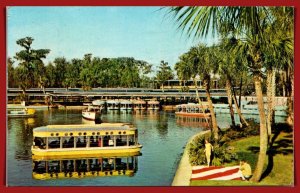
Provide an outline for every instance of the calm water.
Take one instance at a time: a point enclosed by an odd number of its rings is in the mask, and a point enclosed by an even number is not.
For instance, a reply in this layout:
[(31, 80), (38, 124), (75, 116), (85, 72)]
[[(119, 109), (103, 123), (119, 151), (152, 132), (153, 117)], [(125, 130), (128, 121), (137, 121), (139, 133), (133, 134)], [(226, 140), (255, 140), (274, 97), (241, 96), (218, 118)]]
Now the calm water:
[[(189, 138), (204, 129), (198, 124), (195, 119), (180, 119), (176, 118), (174, 113), (168, 112), (156, 112), (122, 113), (115, 112), (102, 115), (102, 122), (128, 122), (132, 123), (138, 128), (139, 136), (139, 141), (143, 146), (142, 151), (142, 155), (137, 157), (136, 170), (133, 176), (111, 176), (99, 177), (99, 176), (76, 179), (69, 178), (65, 179), (37, 180), (32, 178), (33, 163), (31, 157), (32, 129), (39, 126), (51, 124), (89, 124), (90, 122), (81, 118), (81, 110), (47, 109), (43, 110), (37, 110), (37, 117), (33, 118), (12, 118), (8, 119), (7, 146), (7, 182), (9, 186), (170, 186), (172, 182), (185, 145)], [(217, 116), (219, 126), (222, 128), (229, 126), (230, 122), (230, 118), (228, 114), (221, 114)], [(252, 117), (257, 119), (257, 116)]]

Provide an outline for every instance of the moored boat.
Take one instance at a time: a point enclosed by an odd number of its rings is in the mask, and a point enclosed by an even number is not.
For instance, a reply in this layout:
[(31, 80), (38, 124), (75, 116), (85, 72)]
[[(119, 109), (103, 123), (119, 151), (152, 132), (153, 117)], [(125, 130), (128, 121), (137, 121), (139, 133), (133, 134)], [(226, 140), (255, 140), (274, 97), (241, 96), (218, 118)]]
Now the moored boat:
[(88, 108), (83, 110), (82, 111), (82, 117), (89, 120), (95, 120), (100, 118), (101, 114), (101, 108), (92, 106), (88, 106)]
[(140, 99), (138, 100), (134, 100), (133, 103), (133, 109), (136, 110), (145, 110), (146, 108), (146, 101)]
[(14, 109), (9, 109), (7, 114), (9, 118), (10, 117), (34, 117), (36, 112), (35, 109), (28, 108), (30, 109), (24, 108), (18, 108)]
[(120, 110), (128, 110), (126, 111), (131, 110), (132, 110), (133, 102), (129, 100), (121, 100), (120, 103)]
[(147, 102), (147, 109), (150, 110), (159, 110), (160, 109), (160, 105), (159, 107), (160, 104), (159, 101), (153, 100), (151, 100)]
[(175, 114), (181, 116), (185, 116), (202, 117), (207, 118), (211, 115), (208, 109), (208, 105), (207, 103), (197, 104), (193, 103), (190, 103), (186, 104), (176, 105), (176, 109)]
[(107, 100), (106, 102), (107, 106), (107, 110), (119, 110), (120, 101), (116, 100)]
[(92, 100), (92, 105), (95, 106), (101, 106), (105, 105), (105, 101), (98, 99), (93, 101)]
[(101, 123), (103, 124), (87, 125), (52, 125), (44, 126), (33, 129), (33, 137), (32, 154), (35, 159), (39, 158), (63, 156), (68, 157), (89, 157), (98, 155), (105, 156), (119, 156), (123, 155), (128, 156), (139, 155), (142, 147), (138, 142), (138, 132), (137, 128), (130, 124), (122, 123)]

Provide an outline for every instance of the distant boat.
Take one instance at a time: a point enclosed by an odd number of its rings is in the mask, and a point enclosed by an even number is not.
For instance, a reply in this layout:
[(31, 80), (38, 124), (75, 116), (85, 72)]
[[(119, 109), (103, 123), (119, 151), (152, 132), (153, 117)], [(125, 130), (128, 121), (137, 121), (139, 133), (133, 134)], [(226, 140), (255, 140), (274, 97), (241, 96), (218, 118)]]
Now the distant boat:
[(142, 100), (134, 100), (133, 103), (133, 109), (136, 110), (145, 110), (146, 108), (146, 101)]
[(176, 108), (175, 115), (183, 116), (187, 116), (200, 117), (209, 118), (211, 115), (208, 109), (208, 104), (206, 103), (201, 104), (203, 105), (193, 103), (190, 103), (186, 104), (176, 105)]
[(116, 100), (108, 100), (106, 101), (107, 105), (107, 110), (119, 110), (120, 101)]
[(160, 105), (159, 107), (160, 104), (159, 101), (153, 100), (151, 100), (147, 102), (147, 109), (150, 110), (159, 110), (160, 109)]
[(35, 109), (27, 109), (26, 107), (24, 108), (20, 108), (12, 109), (8, 110), (8, 117), (34, 117), (35, 115), (35, 111), (36, 113)]
[(128, 110), (126, 111), (131, 110), (132, 110), (133, 102), (129, 100), (121, 100), (120, 103), (120, 110)]
[(95, 106), (101, 106), (105, 104), (105, 101), (101, 100), (97, 99), (99, 100), (96, 100), (92, 101), (92, 105)]
[(89, 120), (95, 120), (100, 118), (101, 113), (101, 109), (100, 107), (88, 106), (88, 108), (83, 110), (82, 111), (82, 117)]

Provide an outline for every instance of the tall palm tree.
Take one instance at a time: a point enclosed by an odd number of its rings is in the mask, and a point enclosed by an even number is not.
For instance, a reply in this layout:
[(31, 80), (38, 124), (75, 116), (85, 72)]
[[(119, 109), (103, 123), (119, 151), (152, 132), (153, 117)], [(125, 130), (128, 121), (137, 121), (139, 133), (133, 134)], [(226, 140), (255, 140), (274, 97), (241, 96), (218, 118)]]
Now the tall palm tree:
[(258, 182), (261, 178), (266, 157), (267, 147), (268, 143), (267, 142), (268, 137), (266, 125), (266, 119), (264, 109), (261, 81), (263, 77), (261, 71), (264, 66), (263, 59), (263, 51), (260, 46), (266, 43), (266, 38), (263, 30), (274, 21), (275, 15), (271, 13), (270, 9), (266, 7), (173, 7), (168, 10), (173, 14), (179, 24), (179, 28), (191, 35), (195, 37), (204, 37), (209, 33), (215, 34), (221, 31), (230, 35), (236, 35), (239, 39), (243, 37), (243, 49), (247, 57), (248, 63), (247, 61), (248, 66), (252, 73), (256, 92), (260, 121), (260, 150), (257, 165), (252, 180)]
[(244, 65), (241, 64), (237, 62), (237, 57), (236, 59), (237, 53), (230, 47), (232, 47), (231, 42), (235, 40), (226, 38), (222, 39), (222, 41), (219, 46), (219, 49), (215, 51), (217, 51), (217, 56), (220, 60), (219, 71), (221, 75), (225, 76), (226, 82), (226, 88), (231, 117), (232, 121), (232, 125), (235, 125), (234, 116), (234, 112), (232, 104), (232, 100), (234, 102), (235, 106), (235, 108), (239, 116), (241, 124), (247, 126), (249, 125), (245, 118), (244, 117), (241, 112), (240, 105), (237, 101), (235, 94), (234, 89), (232, 85), (232, 81), (233, 77), (238, 75), (239, 74), (243, 73), (243, 71), (245, 71)]
[(207, 101), (209, 106), (209, 108), (211, 115), (213, 135), (215, 140), (215, 142), (217, 142), (219, 138), (218, 127), (216, 118), (210, 92), (211, 74), (216, 72), (218, 68), (218, 61), (214, 60), (217, 58), (212, 51), (216, 48), (214, 46), (210, 47), (205, 46), (207, 45), (200, 44), (196, 47), (192, 47), (189, 51), (189, 54), (191, 58), (191, 60), (194, 66), (194, 79), (196, 76), (196, 74), (199, 75), (203, 82), (204, 87), (206, 92)]

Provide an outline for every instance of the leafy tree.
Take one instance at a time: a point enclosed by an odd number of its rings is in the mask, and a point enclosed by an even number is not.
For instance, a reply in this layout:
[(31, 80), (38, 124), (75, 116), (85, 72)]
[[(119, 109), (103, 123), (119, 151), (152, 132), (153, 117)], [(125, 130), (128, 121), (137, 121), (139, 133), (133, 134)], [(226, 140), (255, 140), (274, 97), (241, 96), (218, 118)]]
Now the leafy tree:
[(7, 86), (10, 88), (14, 88), (15, 86), (15, 69), (13, 65), (14, 63), (13, 59), (9, 57), (7, 60), (7, 73), (8, 81)]
[(162, 60), (159, 67), (159, 70), (156, 75), (156, 78), (159, 83), (160, 84), (161, 84), (162, 90), (164, 93), (164, 84), (167, 80), (175, 78), (174, 77), (174, 76), (172, 72), (171, 68), (168, 64), (168, 63)]
[(14, 58), (18, 61), (19, 61), (18, 69), (17, 71), (19, 76), (18, 77), (19, 86), (22, 90), (23, 95), (24, 97), (26, 93), (26, 89), (27, 89), (34, 85), (35, 78), (34, 77), (34, 71), (37, 65), (41, 64), (43, 63), (42, 59), (46, 58), (47, 54), (51, 51), (48, 49), (38, 49), (36, 50), (31, 47), (32, 43), (34, 39), (30, 37), (25, 37), (25, 38), (18, 39), (16, 43), (21, 46), (24, 49), (18, 52), (17, 52)]
[(63, 57), (57, 57), (59, 58), (55, 58), (53, 64), (54, 62), (55, 70), (55, 87), (62, 88), (65, 86), (64, 84), (66, 68), (68, 64), (67, 60)]

